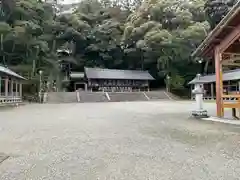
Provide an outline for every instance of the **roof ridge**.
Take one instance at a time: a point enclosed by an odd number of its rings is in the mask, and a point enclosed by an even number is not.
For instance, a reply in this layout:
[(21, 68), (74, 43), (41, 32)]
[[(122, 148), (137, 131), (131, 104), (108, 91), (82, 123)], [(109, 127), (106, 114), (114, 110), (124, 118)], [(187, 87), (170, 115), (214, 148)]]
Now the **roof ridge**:
[(90, 78), (94, 78), (101, 79), (99, 78), (106, 79), (127, 79), (150, 80), (154, 80), (154, 79), (148, 71), (134, 70), (113, 69), (103, 68), (85, 68), (85, 72), (87, 77)]
[[(197, 79), (197, 77), (193, 78), (188, 84), (204, 83), (207, 84), (205, 83), (215, 82), (216, 80), (216, 74), (209, 74), (207, 75), (201, 76), (200, 79)], [(239, 80), (240, 78), (240, 69), (234, 69), (236, 70), (231, 70), (223, 72), (223, 81)]]
[(114, 71), (133, 71), (144, 72), (148, 72), (148, 70), (136, 70), (122, 69), (117, 69), (103, 68), (96, 67), (94, 68), (90, 67), (90, 68), (89, 67), (85, 67), (85, 69), (90, 69), (102, 70), (105, 71), (103, 70)]
[[(233, 72), (240, 71), (240, 68), (237, 69), (225, 71), (222, 72), (224, 73), (229, 73)], [(209, 74), (201, 75), (201, 77), (213, 75), (215, 75), (215, 73), (213, 73)]]
[(7, 67), (6, 67), (0, 65), (0, 72), (7, 74), (10, 76), (12, 76), (20, 79), (27, 80), (25, 78), (13, 71)]

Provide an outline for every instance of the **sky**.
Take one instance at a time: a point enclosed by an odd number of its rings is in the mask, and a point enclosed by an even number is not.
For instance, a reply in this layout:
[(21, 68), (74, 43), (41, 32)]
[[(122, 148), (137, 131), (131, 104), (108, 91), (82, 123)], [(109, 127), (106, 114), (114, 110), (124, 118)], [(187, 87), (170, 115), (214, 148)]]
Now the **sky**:
[(81, 0), (60, 0), (60, 3), (65, 4), (70, 4), (79, 2)]

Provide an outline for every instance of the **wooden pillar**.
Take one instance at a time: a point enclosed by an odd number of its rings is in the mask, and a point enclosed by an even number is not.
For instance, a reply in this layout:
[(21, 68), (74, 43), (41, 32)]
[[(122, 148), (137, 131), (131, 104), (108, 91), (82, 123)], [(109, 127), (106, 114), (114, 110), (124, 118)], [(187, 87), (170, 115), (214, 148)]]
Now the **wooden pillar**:
[(237, 90), (239, 94), (240, 91), (240, 81), (238, 81), (238, 87)]
[(0, 75), (0, 96), (2, 96), (1, 87), (2, 89), (2, 77)]
[(215, 65), (216, 81), (216, 97), (217, 113), (217, 117), (222, 117), (224, 116), (223, 111), (223, 103), (222, 96), (223, 90), (222, 73), (222, 63), (221, 65), (222, 57), (220, 50), (219, 52), (219, 48), (218, 45), (215, 49)]
[(190, 92), (189, 90), (191, 101), (193, 97), (192, 96), (192, 85), (190, 85)]
[(214, 83), (211, 83), (211, 98), (214, 99)]
[(231, 81), (228, 81), (227, 92), (228, 95), (232, 93), (231, 90)]
[(8, 97), (8, 91), (9, 87), (8, 86), (9, 82), (9, 78), (7, 77), (5, 77), (5, 97)]
[(13, 98), (14, 94), (13, 90), (14, 84), (14, 80), (11, 79), (10, 81), (10, 85), (11, 95)]
[(19, 96), (18, 87), (19, 86), (18, 81), (14, 81), (16, 82), (15, 85), (16, 90), (15, 91), (17, 98)]
[(20, 81), (19, 86), (19, 96), (22, 97), (22, 83)]
[(150, 90), (149, 85), (149, 81), (147, 81), (147, 89), (148, 87), (147, 91), (149, 92)]

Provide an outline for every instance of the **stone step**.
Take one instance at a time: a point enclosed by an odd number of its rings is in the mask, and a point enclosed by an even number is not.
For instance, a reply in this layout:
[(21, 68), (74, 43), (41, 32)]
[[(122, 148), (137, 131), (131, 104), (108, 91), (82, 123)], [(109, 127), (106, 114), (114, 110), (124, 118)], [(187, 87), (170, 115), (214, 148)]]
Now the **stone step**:
[(171, 100), (172, 98), (164, 91), (148, 91), (150, 92), (146, 92), (146, 94), (149, 98), (151, 100)]
[(48, 93), (47, 102), (50, 103), (77, 103), (77, 99), (76, 92), (50, 92), (52, 93)]
[(129, 101), (146, 101), (148, 100), (146, 96), (145, 96), (143, 92), (115, 92), (113, 93), (108, 93), (110, 98), (110, 101), (113, 102)]
[(107, 102), (108, 100), (105, 94), (106, 93), (94, 92), (79, 92), (80, 101), (81, 103), (88, 102)]
[(131, 101), (138, 101), (159, 100), (172, 100), (172, 98), (164, 91), (141, 92), (109, 92), (107, 97), (106, 93), (102, 92), (91, 92), (79, 91), (77, 96), (77, 92), (54, 92), (48, 93), (47, 99), (47, 103), (74, 103), (81, 102), (79, 103), (90, 102), (112, 102)]

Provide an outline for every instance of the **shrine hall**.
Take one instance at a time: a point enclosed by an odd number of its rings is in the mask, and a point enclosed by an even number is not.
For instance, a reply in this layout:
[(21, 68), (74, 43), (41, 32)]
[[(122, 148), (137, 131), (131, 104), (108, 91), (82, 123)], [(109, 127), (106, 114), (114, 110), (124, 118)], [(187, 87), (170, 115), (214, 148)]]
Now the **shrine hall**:
[(22, 102), (22, 85), (24, 80), (26, 80), (25, 78), (9, 69), (3, 66), (0, 66), (0, 106), (13, 105)]

